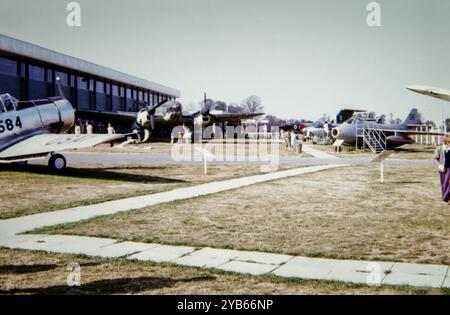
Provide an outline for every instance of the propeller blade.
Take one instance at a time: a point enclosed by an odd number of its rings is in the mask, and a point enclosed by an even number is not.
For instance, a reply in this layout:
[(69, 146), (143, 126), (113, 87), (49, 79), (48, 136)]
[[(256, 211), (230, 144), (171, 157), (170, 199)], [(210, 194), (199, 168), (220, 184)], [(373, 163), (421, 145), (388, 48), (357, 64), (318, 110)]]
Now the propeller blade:
[(150, 138), (151, 133), (150, 132), (148, 129), (145, 129), (144, 132), (144, 139), (140, 142), (144, 142), (144, 143), (148, 141)]
[(150, 115), (153, 115), (155, 113), (156, 109), (157, 109), (162, 106), (168, 102), (168, 100), (164, 100), (162, 101), (156, 105), (152, 107), (148, 108), (148, 110), (147, 110)]
[(150, 117), (150, 121), (151, 129), (154, 130), (155, 128), (155, 122), (154, 115), (151, 115)]

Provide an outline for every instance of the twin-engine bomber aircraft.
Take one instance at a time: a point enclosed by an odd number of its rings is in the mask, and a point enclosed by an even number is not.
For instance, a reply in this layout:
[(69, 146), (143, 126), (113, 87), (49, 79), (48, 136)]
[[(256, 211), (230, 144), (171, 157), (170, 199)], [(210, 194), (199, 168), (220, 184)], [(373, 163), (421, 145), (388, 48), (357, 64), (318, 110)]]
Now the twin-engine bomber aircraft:
[(101, 143), (110, 142), (123, 138), (123, 135), (101, 135), (97, 134), (83, 135), (66, 134), (73, 127), (75, 120), (75, 112), (69, 101), (62, 97), (53, 97), (46, 99), (30, 101), (19, 101), (7, 93), (0, 96), (0, 97), (0, 163), (26, 162), (32, 159), (50, 156), (48, 163), (50, 168), (57, 171), (63, 170), (67, 164), (64, 156), (55, 153), (66, 150), (90, 147)]
[[(194, 113), (186, 115), (182, 111), (182, 104), (176, 101), (167, 101), (165, 100), (154, 106), (150, 106), (142, 101), (137, 104), (143, 108), (138, 112), (125, 112), (121, 111), (113, 112), (108, 111), (80, 110), (76, 110), (76, 118), (107, 123), (121, 123), (130, 125), (132, 128), (144, 133), (144, 138), (141, 142), (147, 142), (150, 138), (152, 132), (156, 127), (173, 128), (184, 124), (191, 127), (195, 126), (199, 126), (203, 127), (213, 123), (236, 123), (242, 120), (251, 119), (265, 114), (263, 113), (222, 113), (214, 112), (211, 105), (206, 105), (200, 110)], [(156, 110), (163, 106), (165, 107), (165, 111), (162, 116), (155, 114)]]

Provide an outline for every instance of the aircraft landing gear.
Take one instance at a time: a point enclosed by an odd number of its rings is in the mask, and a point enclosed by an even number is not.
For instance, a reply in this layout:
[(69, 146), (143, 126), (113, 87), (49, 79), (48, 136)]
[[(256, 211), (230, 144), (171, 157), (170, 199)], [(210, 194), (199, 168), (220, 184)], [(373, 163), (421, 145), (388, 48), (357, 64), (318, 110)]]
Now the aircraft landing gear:
[(59, 171), (63, 171), (66, 168), (67, 164), (66, 160), (64, 156), (60, 154), (52, 154), (48, 162), (48, 164), (51, 170), (61, 172)]

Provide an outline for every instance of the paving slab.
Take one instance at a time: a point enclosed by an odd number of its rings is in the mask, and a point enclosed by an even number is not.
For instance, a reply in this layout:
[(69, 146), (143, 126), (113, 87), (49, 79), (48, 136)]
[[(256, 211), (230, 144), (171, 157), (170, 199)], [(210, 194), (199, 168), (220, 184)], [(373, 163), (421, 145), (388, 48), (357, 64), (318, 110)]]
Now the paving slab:
[(184, 255), (191, 253), (196, 249), (192, 247), (178, 246), (170, 246), (162, 245), (160, 246), (154, 247), (144, 251), (138, 253), (128, 257), (128, 259), (133, 260), (147, 261), (158, 262), (172, 262)]
[(442, 286), (442, 288), (450, 289), (450, 277), (446, 277)]
[(239, 256), (241, 252), (234, 250), (223, 249), (207, 248), (203, 248), (194, 252), (189, 255), (190, 256), (206, 259), (225, 259), (230, 260), (235, 258)]
[(259, 252), (241, 251), (243, 252), (239, 252), (239, 255), (233, 260), (236, 260), (244, 262), (252, 262), (266, 264), (280, 265), (289, 261), (290, 260), (294, 258), (294, 256), (267, 253)]
[(12, 249), (40, 250), (42, 250), (46, 245), (45, 241), (50, 235), (15, 235), (13, 236), (4, 237), (0, 238), (0, 246)]
[(193, 267), (208, 268), (216, 268), (229, 262), (230, 260), (226, 258), (201, 257), (191, 255), (187, 255), (179, 258), (173, 261), (175, 263), (181, 265)]
[(141, 252), (161, 245), (153, 244), (132, 242), (123, 242), (110, 245), (106, 246), (92, 252), (88, 253), (88, 255), (93, 256), (105, 258), (117, 258)]
[(442, 265), (433, 265), (406, 263), (396, 263), (392, 269), (392, 273), (412, 274), (415, 275), (427, 275), (440, 276), (445, 277), (448, 270), (448, 266)]
[(240, 274), (261, 275), (266, 274), (272, 271), (277, 267), (273, 265), (269, 264), (264, 264), (252, 263), (236, 261), (231, 261), (227, 263), (216, 268), (224, 271), (242, 273)]
[(328, 268), (314, 267), (304, 267), (299, 265), (291, 264), (286, 264), (274, 270), (272, 273), (277, 276), (288, 278), (295, 278), (311, 280), (321, 280), (332, 271)]
[(406, 286), (434, 288), (441, 288), (444, 281), (445, 277), (441, 276), (427, 275), (422, 275), (402, 273), (394, 273), (388, 274), (382, 282), (382, 285), (389, 285)]
[[(369, 272), (358, 271), (350, 270), (344, 270), (333, 270), (324, 277), (323, 280), (341, 282), (346, 282), (350, 283), (359, 284), (371, 285), (371, 278), (369, 278), (370, 274)], [(376, 280), (380, 282), (375, 284), (381, 285), (383, 278), (384, 280), (385, 274), (380, 272), (380, 278)]]
[(50, 235), (37, 245), (39, 249), (44, 250), (50, 252), (87, 255), (95, 251), (99, 251), (102, 247), (113, 244), (117, 242), (117, 240), (111, 239), (88, 237), (76, 236), (54, 235)]

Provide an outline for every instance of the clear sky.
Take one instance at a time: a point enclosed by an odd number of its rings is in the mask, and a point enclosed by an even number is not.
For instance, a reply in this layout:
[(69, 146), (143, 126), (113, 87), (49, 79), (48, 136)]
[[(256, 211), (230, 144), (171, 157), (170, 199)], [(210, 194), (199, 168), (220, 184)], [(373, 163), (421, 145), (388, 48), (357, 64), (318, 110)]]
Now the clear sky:
[[(184, 103), (196, 102), (202, 99), (203, 91), (216, 100), (239, 102), (251, 94), (261, 97), (268, 113), (283, 117), (315, 119), (326, 113), (334, 115), (341, 107), (363, 108), (386, 114), (392, 113), (403, 118), (413, 106), (418, 107), (427, 119), (440, 120), (443, 102), (407, 91), (404, 87), (413, 83), (450, 88), (450, 0), (380, 0), (382, 27), (369, 27), (366, 22), (368, 0), (111, 0), (79, 0), (82, 10), (82, 25), (78, 28), (69, 28), (66, 23), (66, 0), (0, 0), (0, 29), (1, 33), (179, 89)], [(450, 103), (445, 111), (450, 117)]]

